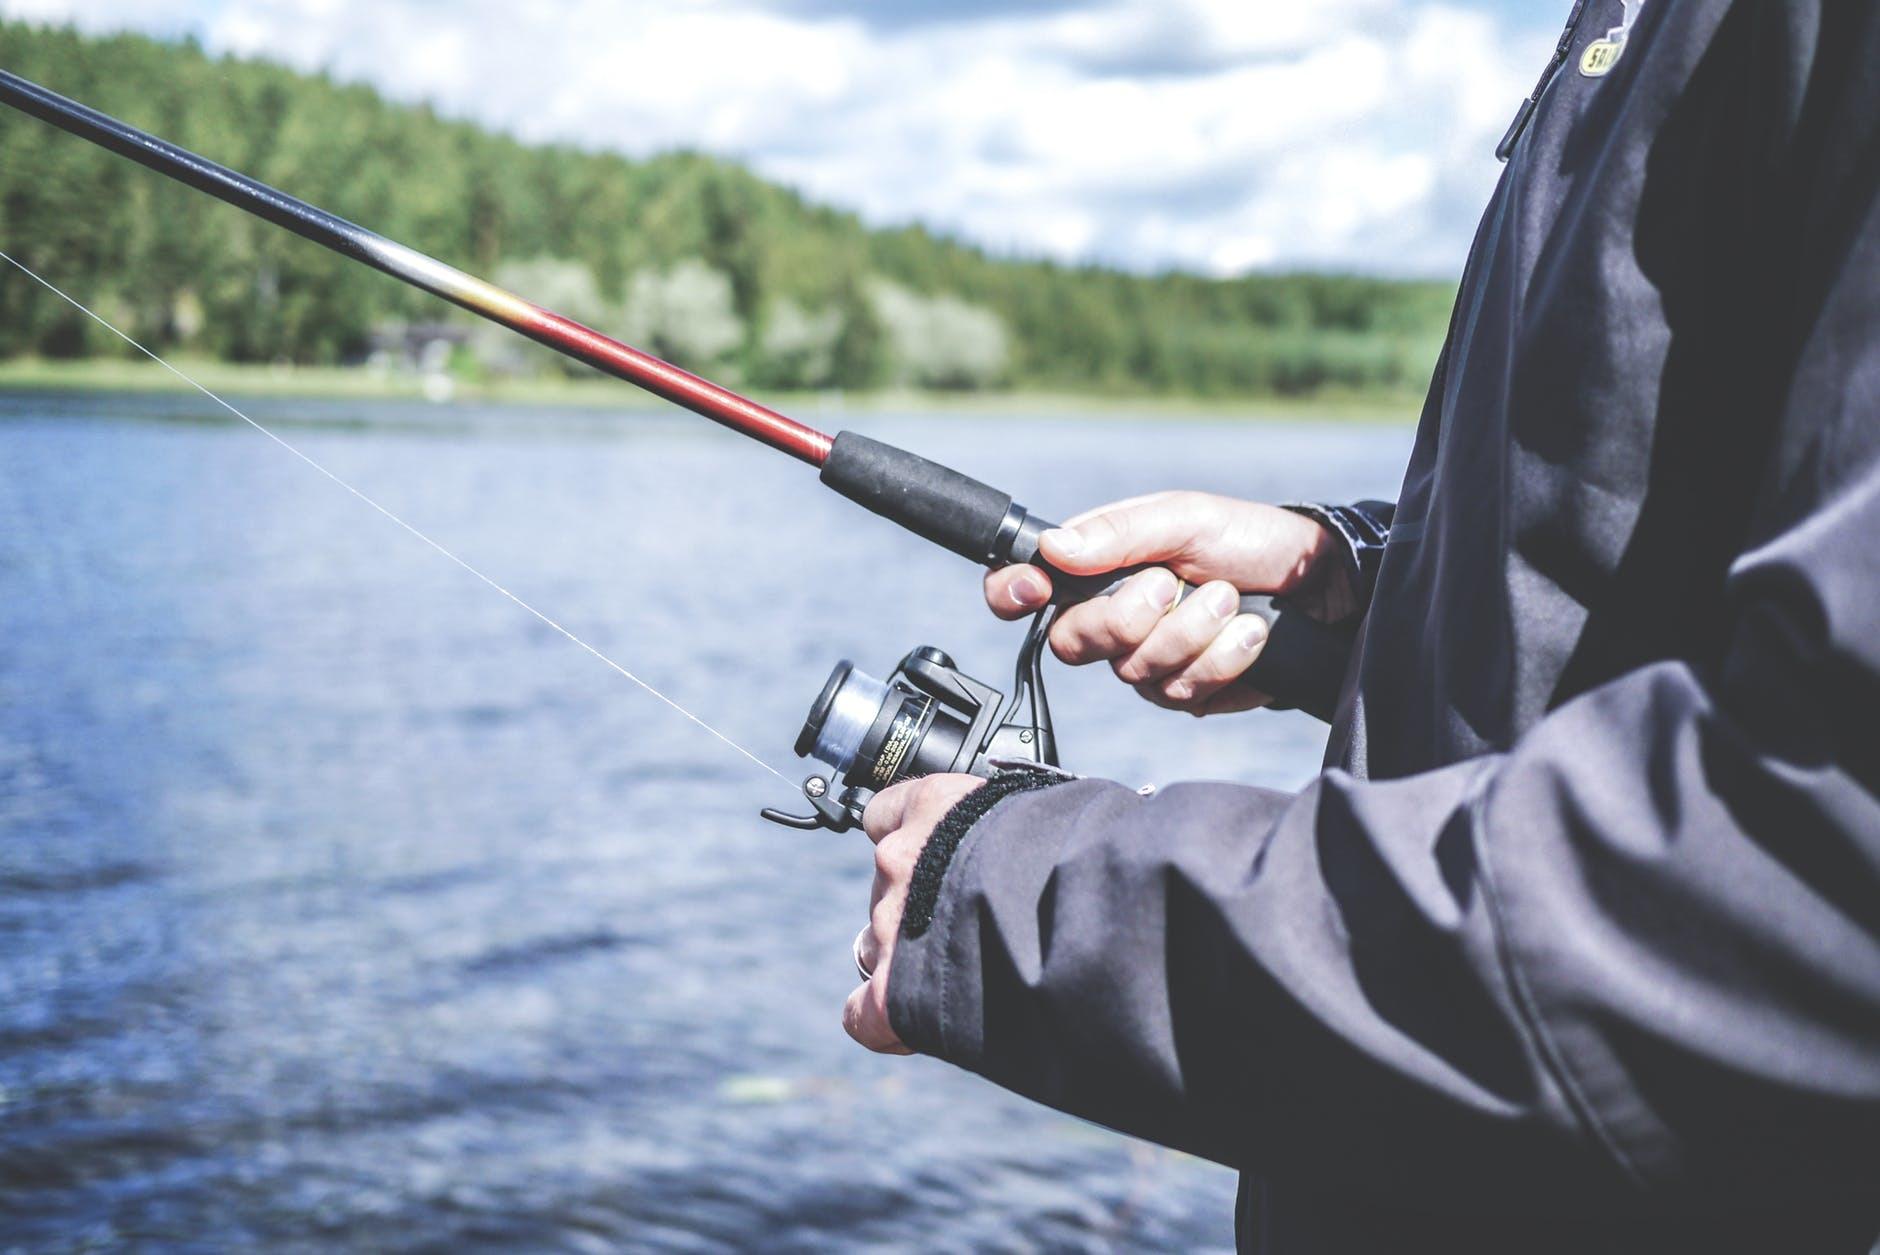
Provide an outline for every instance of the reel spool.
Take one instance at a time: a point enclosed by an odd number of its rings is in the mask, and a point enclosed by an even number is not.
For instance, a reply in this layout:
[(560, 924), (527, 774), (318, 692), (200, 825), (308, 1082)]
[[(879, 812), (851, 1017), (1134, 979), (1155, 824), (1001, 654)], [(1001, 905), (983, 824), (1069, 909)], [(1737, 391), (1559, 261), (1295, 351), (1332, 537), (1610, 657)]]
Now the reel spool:
[(770, 807), (761, 812), (764, 818), (796, 829), (846, 831), (860, 824), (866, 806), (876, 793), (902, 781), (930, 774), (959, 773), (990, 777), (1000, 765), (1016, 761), (1057, 767), (1055, 738), (1041, 674), (1041, 651), (1054, 611), (1048, 608), (1035, 617), (1018, 658), (1010, 700), (992, 686), (966, 675), (945, 652), (926, 645), (907, 654), (886, 681), (877, 679), (845, 660), (836, 666), (815, 701), (794, 746), (797, 755), (830, 765), (830, 773), (809, 776), (802, 787), (812, 813), (798, 816)]

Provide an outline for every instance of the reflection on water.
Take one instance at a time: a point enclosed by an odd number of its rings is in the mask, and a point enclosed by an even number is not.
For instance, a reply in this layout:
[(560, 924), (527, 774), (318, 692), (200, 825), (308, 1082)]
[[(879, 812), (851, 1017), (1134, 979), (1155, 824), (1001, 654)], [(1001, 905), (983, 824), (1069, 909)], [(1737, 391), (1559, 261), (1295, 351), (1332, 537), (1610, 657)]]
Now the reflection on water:
[[(396, 1249), (768, 1248), (1229, 1246), (1232, 1174), (1031, 1106), (931, 1060), (879, 1060), (851, 1047), (837, 1025), (870, 867), (861, 836), (789, 833), (757, 822), (758, 807), (789, 799), (772, 779), (245, 428), (212, 421), (199, 401), (0, 397), (0, 1244), (64, 1249), (126, 1242)], [(828, 494), (799, 466), (687, 419), (276, 403), (261, 412), (316, 457), (794, 777), (788, 750), (808, 702), (838, 656), (883, 670), (915, 643), (944, 645), (971, 670), (1002, 676), (1018, 634), (976, 610), (976, 575)], [(962, 465), (1048, 514), (1171, 484), (1280, 497), (1392, 494), (1408, 432), (1360, 427), (872, 418), (853, 425)], [(1202, 723), (1151, 711), (1099, 675), (1051, 673), (1067, 763), (1134, 782), (1196, 775), (1291, 785), (1310, 775), (1323, 737), (1302, 715)]]

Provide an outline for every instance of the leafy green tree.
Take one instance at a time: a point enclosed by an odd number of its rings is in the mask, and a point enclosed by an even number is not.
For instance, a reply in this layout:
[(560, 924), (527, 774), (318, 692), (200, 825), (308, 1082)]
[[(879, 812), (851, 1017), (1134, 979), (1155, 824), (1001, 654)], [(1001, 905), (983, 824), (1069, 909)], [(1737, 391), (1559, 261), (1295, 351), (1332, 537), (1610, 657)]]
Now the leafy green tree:
[[(1454, 285), (1320, 274), (1254, 274), (1222, 280), (995, 257), (917, 225), (878, 230), (707, 154), (674, 152), (639, 161), (557, 145), (533, 146), (321, 76), (132, 35), (100, 37), (19, 21), (0, 21), (0, 64), (476, 273), (489, 274), (572, 317), (640, 335), (654, 352), (770, 386), (866, 388), (895, 380), (936, 387), (1014, 386), (1213, 396), (1303, 394), (1335, 388), (1413, 392), (1424, 386), (1445, 326)], [(362, 358), (376, 329), (461, 316), (414, 290), (10, 110), (0, 110), (0, 246), (62, 284), (159, 352), (183, 351), (233, 360), (344, 363)], [(124, 343), (22, 277), (0, 275), (0, 355), (124, 355)], [(469, 360), (499, 360), (502, 333), (479, 334)], [(515, 361), (545, 363), (541, 352), (514, 339)]]

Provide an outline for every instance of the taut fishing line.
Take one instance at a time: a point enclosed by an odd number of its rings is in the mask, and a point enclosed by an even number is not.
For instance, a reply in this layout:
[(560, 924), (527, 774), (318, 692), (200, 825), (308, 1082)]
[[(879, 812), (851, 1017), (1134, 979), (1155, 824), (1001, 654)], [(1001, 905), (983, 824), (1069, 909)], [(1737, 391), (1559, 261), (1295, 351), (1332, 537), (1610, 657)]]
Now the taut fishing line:
[(463, 558), (178, 368), (13, 256), (0, 249), (0, 258), (8, 263), (214, 402), (426, 545), (595, 658), (708, 733), (752, 763), (787, 783), (793, 783), (775, 767), (526, 601)]

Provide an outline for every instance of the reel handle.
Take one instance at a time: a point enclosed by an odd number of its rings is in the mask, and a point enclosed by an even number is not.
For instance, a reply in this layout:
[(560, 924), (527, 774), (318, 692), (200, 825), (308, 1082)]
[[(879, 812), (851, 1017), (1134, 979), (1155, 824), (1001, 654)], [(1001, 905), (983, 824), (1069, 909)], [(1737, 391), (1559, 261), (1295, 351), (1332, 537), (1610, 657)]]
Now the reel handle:
[[(845, 431), (837, 435), (819, 473), (823, 483), (866, 508), (939, 545), (993, 569), (1015, 563), (1037, 563), (1052, 573), (1057, 603), (1066, 604), (1097, 596), (1142, 566), (1092, 576), (1073, 576), (1058, 572), (1038, 558), (1038, 537), (1055, 525), (1030, 514), (1010, 496), (947, 467), (871, 438)], [(1238, 682), (1271, 697), (1275, 706), (1294, 706), (1329, 722), (1336, 705), (1353, 642), (1352, 631), (1325, 625), (1265, 595), (1249, 594), (1242, 597), (1242, 612), (1258, 614), (1268, 622), (1269, 636), (1259, 657)]]

